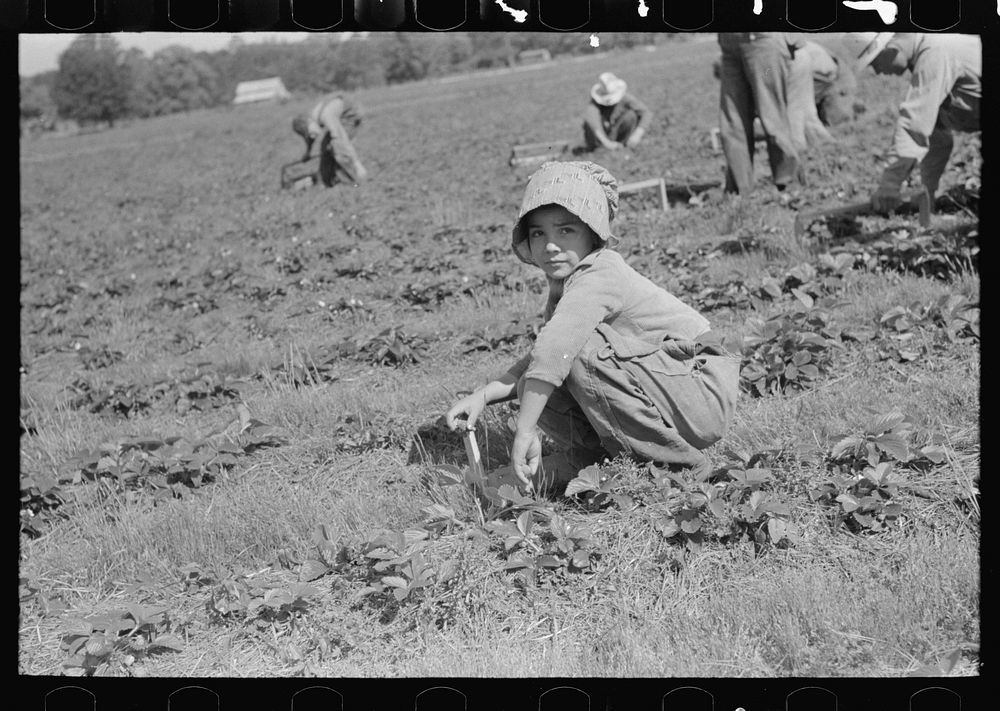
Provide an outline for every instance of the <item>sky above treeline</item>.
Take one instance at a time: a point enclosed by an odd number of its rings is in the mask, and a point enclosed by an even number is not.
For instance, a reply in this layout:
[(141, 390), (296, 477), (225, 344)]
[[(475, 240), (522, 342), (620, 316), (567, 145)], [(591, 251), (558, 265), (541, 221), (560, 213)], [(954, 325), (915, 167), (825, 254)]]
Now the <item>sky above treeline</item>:
[[(111, 33), (124, 49), (138, 48), (150, 55), (170, 45), (181, 45), (197, 51), (218, 51), (226, 48), (236, 36), (246, 42), (274, 41), (279, 42), (296, 42), (316, 34), (307, 32), (263, 33), (257, 32), (231, 33), (191, 32), (187, 33), (157, 32), (137, 32), (133, 33)], [(48, 34), (33, 34), (23, 33), (18, 35), (18, 60), (19, 76), (29, 76), (57, 69), (59, 55), (68, 48), (78, 34), (70, 33)]]

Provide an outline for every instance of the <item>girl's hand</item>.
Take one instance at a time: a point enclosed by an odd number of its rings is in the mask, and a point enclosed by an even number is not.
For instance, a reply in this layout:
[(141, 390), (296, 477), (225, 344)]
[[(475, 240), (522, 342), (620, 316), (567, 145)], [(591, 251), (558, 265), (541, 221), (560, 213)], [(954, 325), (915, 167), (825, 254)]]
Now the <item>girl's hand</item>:
[(525, 489), (529, 491), (533, 488), (529, 478), (537, 472), (541, 456), (541, 444), (536, 430), (519, 431), (515, 434), (511, 454), (511, 464), (515, 474)]
[(448, 427), (454, 432), (459, 426), (459, 417), (465, 416), (464, 429), (473, 429), (477, 420), (486, 406), (485, 395), (477, 390), (476, 392), (464, 397), (455, 403), (445, 415), (445, 421)]

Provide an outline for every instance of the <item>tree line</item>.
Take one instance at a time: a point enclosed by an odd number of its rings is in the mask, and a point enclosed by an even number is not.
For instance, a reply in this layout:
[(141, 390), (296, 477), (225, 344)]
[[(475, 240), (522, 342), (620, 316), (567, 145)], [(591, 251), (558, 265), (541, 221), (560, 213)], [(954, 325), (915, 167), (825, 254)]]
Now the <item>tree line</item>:
[[(139, 49), (123, 49), (113, 35), (82, 34), (59, 56), (57, 70), (20, 79), (20, 113), (23, 125), (53, 125), (57, 119), (72, 119), (81, 124), (113, 125), (118, 120), (151, 117), (231, 103), (238, 83), (278, 75), (291, 93), (315, 94), (411, 81), (466, 71), (516, 64), (519, 53), (529, 49), (547, 49), (552, 56), (595, 52), (584, 35), (568, 33), (378, 33), (342, 39), (336, 35), (312, 35), (296, 43), (280, 42), (244, 43), (236, 37), (225, 49), (211, 52), (197, 51), (176, 44), (148, 56)], [(602, 48), (620, 49), (663, 41), (665, 33), (601, 33)]]

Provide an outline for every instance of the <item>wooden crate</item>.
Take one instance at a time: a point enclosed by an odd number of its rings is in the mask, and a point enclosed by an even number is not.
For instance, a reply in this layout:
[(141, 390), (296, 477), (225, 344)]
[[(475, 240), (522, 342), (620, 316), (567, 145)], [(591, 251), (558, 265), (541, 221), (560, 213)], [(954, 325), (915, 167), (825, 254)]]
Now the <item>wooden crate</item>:
[(569, 150), (569, 141), (551, 141), (538, 143), (515, 145), (512, 150), (509, 160), (509, 165), (513, 167), (520, 167), (540, 164), (548, 160), (556, 160)]
[(641, 181), (623, 184), (619, 186), (618, 192), (620, 196), (652, 188), (658, 188), (659, 190), (663, 212), (669, 210), (669, 204), (664, 178), (654, 178)]
[(653, 188), (659, 188), (661, 204), (663, 211), (669, 211), (671, 202), (680, 202), (687, 203), (690, 198), (709, 189), (720, 187), (722, 182), (717, 181), (711, 182), (683, 183), (667, 185), (663, 178), (654, 178), (646, 180), (624, 184), (619, 187), (619, 196)]

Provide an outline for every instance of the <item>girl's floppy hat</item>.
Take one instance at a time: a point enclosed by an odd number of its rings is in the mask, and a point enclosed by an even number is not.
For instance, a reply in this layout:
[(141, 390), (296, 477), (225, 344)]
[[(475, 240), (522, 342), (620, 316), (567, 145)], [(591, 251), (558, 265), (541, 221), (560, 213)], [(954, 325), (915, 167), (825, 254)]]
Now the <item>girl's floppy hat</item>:
[(610, 72), (605, 72), (599, 75), (599, 82), (593, 85), (591, 92), (591, 98), (597, 103), (603, 106), (611, 106), (621, 101), (625, 94), (627, 89), (627, 83)]
[(604, 167), (588, 161), (551, 161), (543, 164), (529, 179), (518, 215), (512, 231), (512, 247), (515, 254), (522, 262), (534, 265), (522, 220), (529, 212), (541, 206), (553, 204), (560, 205), (579, 217), (597, 236), (602, 242), (615, 244), (619, 241), (611, 234), (610, 223), (618, 209), (618, 182)]

